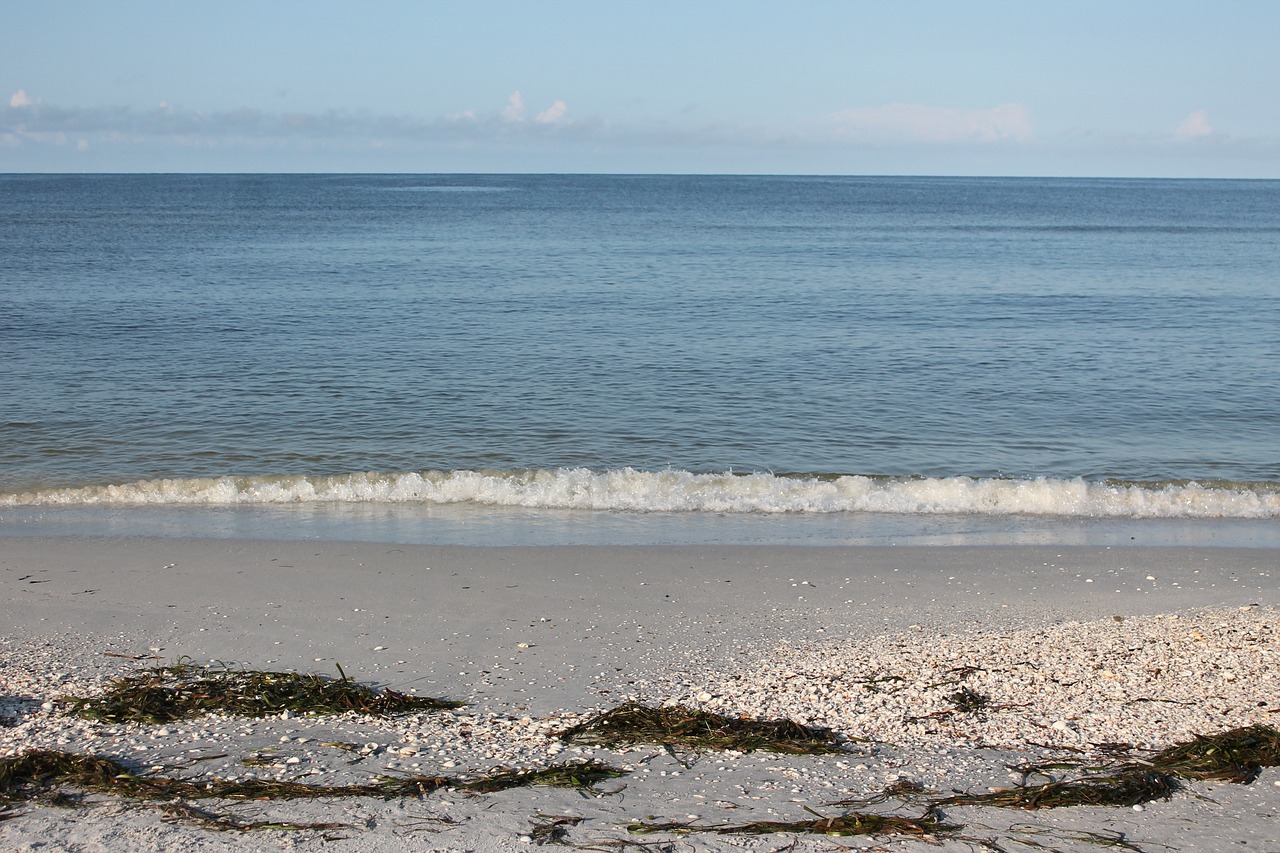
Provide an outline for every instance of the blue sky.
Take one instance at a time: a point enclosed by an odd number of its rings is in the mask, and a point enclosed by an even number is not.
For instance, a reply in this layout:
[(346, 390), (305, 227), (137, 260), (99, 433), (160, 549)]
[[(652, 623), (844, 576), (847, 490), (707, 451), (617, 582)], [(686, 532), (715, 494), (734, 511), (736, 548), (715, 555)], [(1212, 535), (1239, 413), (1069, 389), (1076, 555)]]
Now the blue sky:
[(1133, 176), (1280, 178), (1280, 0), (1107, 0), (760, 2), (749, 0), (573, 0), (393, 2), (238, 2), (13, 0), (5, 5), (0, 33), (0, 171), (246, 171), (765, 173)]

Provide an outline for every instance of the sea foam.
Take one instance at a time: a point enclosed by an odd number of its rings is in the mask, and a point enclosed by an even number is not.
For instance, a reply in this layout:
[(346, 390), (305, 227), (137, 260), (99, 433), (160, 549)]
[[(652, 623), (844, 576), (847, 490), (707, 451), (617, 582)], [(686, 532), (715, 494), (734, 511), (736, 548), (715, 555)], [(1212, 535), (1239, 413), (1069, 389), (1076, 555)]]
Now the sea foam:
[(957, 477), (933, 478), (896, 478), (853, 475), (830, 477), (783, 476), (771, 474), (697, 473), (679, 470), (648, 472), (626, 468), (601, 472), (580, 468), (552, 470), (500, 471), (459, 470), (394, 473), (365, 472), (331, 476), (286, 475), (155, 480), (0, 494), (0, 506), (110, 505), (204, 505), (215, 506), (305, 503), (411, 503), (615, 511), (745, 513), (860, 513), (1027, 515), (1098, 518), (1280, 518), (1280, 483), (1127, 482), (1045, 478), (1017, 479)]

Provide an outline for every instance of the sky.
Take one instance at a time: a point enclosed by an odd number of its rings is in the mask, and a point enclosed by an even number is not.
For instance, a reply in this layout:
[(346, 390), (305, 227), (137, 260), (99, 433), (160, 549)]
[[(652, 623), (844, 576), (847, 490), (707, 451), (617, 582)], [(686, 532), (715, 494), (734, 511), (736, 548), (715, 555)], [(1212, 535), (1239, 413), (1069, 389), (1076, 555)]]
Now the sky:
[(535, 172), (962, 175), (1280, 178), (1280, 0), (876, 0), (524, 0), (306, 0), (110, 0), (7, 0), (0, 11), (0, 172)]

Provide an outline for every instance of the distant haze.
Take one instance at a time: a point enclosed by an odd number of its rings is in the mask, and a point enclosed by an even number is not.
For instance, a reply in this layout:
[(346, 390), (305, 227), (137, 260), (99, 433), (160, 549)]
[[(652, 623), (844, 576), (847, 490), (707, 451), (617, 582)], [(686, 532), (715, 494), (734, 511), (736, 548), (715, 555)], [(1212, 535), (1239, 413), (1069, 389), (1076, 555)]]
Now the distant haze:
[(217, 2), (51, 0), (8, 4), (0, 37), (0, 172), (537, 172), (1008, 175), (1280, 178), (1280, 63), (1275, 60), (1280, 3), (1263, 0), (1157, 0), (1045, 2), (791, 2), (634, 0), (510, 2)]

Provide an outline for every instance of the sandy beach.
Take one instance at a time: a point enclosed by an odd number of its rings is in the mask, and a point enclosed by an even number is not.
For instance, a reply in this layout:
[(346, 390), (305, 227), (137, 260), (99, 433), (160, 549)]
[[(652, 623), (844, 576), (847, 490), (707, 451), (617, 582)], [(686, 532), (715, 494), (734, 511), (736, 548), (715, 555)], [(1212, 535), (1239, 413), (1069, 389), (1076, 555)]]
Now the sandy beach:
[[(531, 827), (565, 817), (563, 841), (590, 849), (789, 850), (795, 835), (631, 834), (630, 822), (685, 822), (705, 826), (839, 814), (837, 801), (869, 797), (905, 780), (942, 794), (1011, 785), (1010, 766), (1054, 757), (1094, 755), (1105, 743), (1157, 750), (1193, 736), (1280, 721), (1275, 550), (1241, 548), (1048, 547), (448, 547), (329, 542), (11, 536), (0, 540), (0, 755), (39, 748), (92, 752), (164, 773), (206, 777), (255, 775), (329, 785), (399, 773), (471, 774), (595, 758), (629, 772), (588, 794), (538, 787), (481, 795), (446, 790), (407, 800), (348, 799), (231, 805), (241, 818), (341, 822), (341, 831), (213, 832), (147, 807), (97, 795), (75, 809), (25, 804), (0, 820), (0, 846), (7, 850), (511, 850), (537, 845)], [(963, 830), (936, 838), (802, 836), (793, 849), (1092, 849), (1109, 837), (1145, 850), (1280, 850), (1280, 770), (1266, 769), (1253, 784), (1203, 783), (1136, 809), (1081, 807), (1030, 812), (984, 807), (947, 808), (945, 818)], [(252, 719), (210, 716), (167, 725), (107, 724), (68, 717), (59, 697), (92, 695), (112, 677), (187, 658), (249, 669), (339, 673), (380, 687), (466, 702), (459, 710), (384, 719), (358, 716)], [(702, 707), (725, 714), (791, 718), (847, 737), (846, 754), (811, 757), (764, 753), (684, 754), (649, 745), (619, 750), (562, 744), (554, 733), (630, 700)], [(983, 698), (986, 708), (960, 713), (952, 700), (961, 687)], [(881, 813), (920, 816), (910, 798), (875, 806)], [(356, 757), (325, 744), (363, 744)]]

